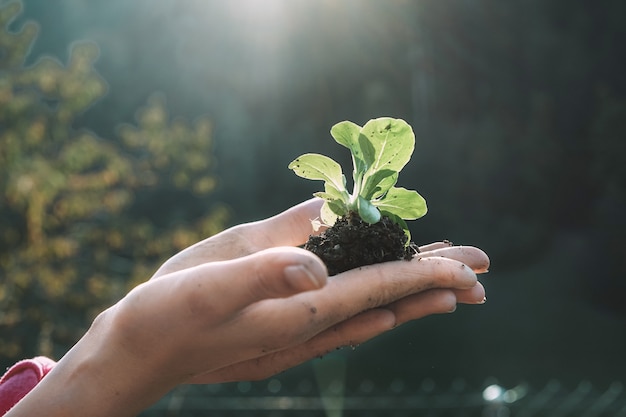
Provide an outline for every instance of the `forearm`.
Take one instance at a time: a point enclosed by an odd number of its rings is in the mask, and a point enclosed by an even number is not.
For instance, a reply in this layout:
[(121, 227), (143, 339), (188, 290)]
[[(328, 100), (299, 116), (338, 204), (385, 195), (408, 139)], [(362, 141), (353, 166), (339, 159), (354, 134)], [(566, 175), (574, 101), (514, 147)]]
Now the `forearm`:
[(102, 339), (105, 335), (104, 331), (109, 324), (100, 322), (93, 326), (77, 344), (61, 359), (53, 370), (25, 397), (4, 416), (8, 417), (29, 416), (70, 417), (80, 416), (101, 417), (114, 416), (118, 417), (135, 416), (155, 402), (173, 387), (158, 379), (158, 370), (150, 368), (121, 349), (111, 348), (111, 344), (102, 344)]

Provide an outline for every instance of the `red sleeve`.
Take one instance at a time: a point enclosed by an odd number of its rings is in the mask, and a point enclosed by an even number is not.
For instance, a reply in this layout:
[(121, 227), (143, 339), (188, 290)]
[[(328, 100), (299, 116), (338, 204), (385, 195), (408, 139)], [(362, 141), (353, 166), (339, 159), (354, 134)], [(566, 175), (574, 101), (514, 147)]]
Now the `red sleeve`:
[(38, 357), (21, 361), (10, 367), (0, 379), (0, 415), (1, 417), (38, 384), (49, 371), (55, 366), (56, 362), (46, 357)]

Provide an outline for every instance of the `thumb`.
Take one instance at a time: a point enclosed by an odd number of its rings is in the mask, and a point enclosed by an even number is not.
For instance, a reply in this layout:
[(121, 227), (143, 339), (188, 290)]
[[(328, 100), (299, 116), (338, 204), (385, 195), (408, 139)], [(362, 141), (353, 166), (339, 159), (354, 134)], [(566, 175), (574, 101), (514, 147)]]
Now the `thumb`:
[(251, 272), (251, 279), (242, 278), (248, 282), (251, 292), (261, 299), (285, 297), (304, 291), (319, 289), (325, 285), (328, 273), (325, 264), (314, 254), (306, 250), (292, 247), (278, 247), (262, 251), (241, 260), (243, 268)]
[(323, 262), (312, 253), (303, 249), (291, 247), (279, 247), (265, 250), (233, 260), (210, 263), (194, 268), (197, 279), (204, 280), (209, 279), (214, 292), (234, 311), (241, 309), (255, 302), (266, 299), (287, 297), (305, 291), (315, 290), (325, 286), (327, 279), (327, 269)]
[[(317, 198), (312, 198), (268, 219), (241, 226), (246, 229), (245, 234), (250, 241), (255, 241), (259, 247), (297, 246), (305, 243), (309, 236), (314, 233), (311, 221), (319, 217), (321, 208), (324, 200)], [(257, 238), (261, 238), (260, 242)]]

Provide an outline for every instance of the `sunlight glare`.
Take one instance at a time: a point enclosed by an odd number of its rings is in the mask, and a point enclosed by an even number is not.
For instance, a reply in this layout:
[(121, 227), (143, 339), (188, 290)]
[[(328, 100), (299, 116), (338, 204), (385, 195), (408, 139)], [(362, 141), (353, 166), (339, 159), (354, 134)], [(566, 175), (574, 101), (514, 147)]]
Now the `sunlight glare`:
[(234, 21), (239, 23), (242, 30), (251, 34), (253, 39), (264, 42), (274, 42), (279, 41), (284, 31), (287, 18), (287, 3), (283, 0), (241, 0), (236, 2), (227, 2), (229, 11)]

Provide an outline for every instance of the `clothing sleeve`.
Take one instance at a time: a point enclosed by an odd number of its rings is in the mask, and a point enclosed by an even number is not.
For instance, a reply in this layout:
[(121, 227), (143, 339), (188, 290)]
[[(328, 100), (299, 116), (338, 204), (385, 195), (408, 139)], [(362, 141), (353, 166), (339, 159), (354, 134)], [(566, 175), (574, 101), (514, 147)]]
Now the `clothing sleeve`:
[(56, 364), (56, 362), (46, 357), (41, 356), (31, 359), (23, 360), (10, 367), (0, 379), (0, 416), (6, 414), (12, 407), (35, 387)]

